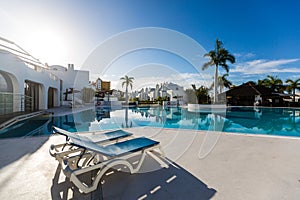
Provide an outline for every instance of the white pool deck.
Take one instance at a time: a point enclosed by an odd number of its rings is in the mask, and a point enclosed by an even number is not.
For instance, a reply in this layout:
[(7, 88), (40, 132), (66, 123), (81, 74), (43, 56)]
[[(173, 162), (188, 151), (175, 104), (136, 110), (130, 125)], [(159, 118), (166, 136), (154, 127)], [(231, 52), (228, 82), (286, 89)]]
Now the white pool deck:
[(250, 135), (200, 131), (148, 128), (132, 128), (127, 131), (134, 133), (137, 137), (144, 135), (161, 142), (167, 158), (171, 161), (168, 168), (160, 168), (157, 162), (150, 156), (145, 160), (140, 173), (132, 175), (122, 172), (117, 172), (105, 178), (105, 183), (101, 185), (97, 191), (89, 194), (81, 194), (65, 177), (60, 171), (58, 163), (48, 152), (50, 145), (54, 143), (64, 142), (65, 138), (61, 136), (37, 137), (22, 139), (0, 139), (0, 199), (137, 199), (218, 199), (223, 200), (246, 199), (267, 200), (300, 199), (300, 139), (294, 138), (288, 138), (257, 136)]

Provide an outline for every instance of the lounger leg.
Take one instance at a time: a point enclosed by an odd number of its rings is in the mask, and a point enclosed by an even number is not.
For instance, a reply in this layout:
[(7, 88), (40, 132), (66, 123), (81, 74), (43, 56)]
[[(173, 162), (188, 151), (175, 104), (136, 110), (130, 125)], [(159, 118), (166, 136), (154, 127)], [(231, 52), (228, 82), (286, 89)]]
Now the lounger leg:
[(146, 152), (144, 151), (142, 151), (141, 157), (138, 164), (136, 168), (133, 169), (132, 173), (137, 173), (140, 169), (142, 165), (146, 155)]
[[(88, 193), (93, 191), (97, 189), (99, 183), (102, 177), (107, 171), (115, 166), (119, 165), (123, 165), (127, 166), (131, 173), (134, 171), (132, 166), (128, 161), (120, 159), (121, 160), (112, 160), (108, 162), (101, 163), (97, 165), (92, 166), (87, 168), (77, 170), (73, 173), (71, 173), (70, 177), (70, 181), (71, 181), (84, 193)], [(86, 185), (86, 184), (79, 180), (78, 175), (94, 170), (99, 168), (99, 172), (95, 178), (91, 186)]]

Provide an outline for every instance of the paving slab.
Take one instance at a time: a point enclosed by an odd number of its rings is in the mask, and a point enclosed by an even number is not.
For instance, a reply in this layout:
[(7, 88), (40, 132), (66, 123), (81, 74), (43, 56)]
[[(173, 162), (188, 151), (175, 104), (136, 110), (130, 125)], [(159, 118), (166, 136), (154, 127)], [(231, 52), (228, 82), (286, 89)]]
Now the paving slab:
[[(223, 199), (227, 200), (238, 199), (279, 199), (300, 199), (300, 140), (296, 138), (270, 137), (249, 135), (187, 130), (152, 128), (146, 127), (142, 128), (131, 128), (126, 131), (134, 133), (136, 137), (145, 136), (160, 141), (167, 158), (163, 160), (169, 168), (161, 167), (155, 155), (147, 156), (139, 173), (131, 174), (112, 169), (112, 173), (104, 177), (102, 182), (96, 191), (89, 194), (82, 194), (63, 174), (58, 163), (48, 152), (50, 145), (64, 142), (64, 136), (45, 136), (24, 138), (4, 139), (0, 140), (0, 199)], [(91, 178), (91, 174), (86, 174), (86, 179)]]

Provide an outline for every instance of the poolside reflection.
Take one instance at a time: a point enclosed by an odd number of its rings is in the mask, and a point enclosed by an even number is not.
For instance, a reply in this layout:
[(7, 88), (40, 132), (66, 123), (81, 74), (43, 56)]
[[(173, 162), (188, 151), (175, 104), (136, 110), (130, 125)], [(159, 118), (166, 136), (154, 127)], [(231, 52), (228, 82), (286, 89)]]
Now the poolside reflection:
[(112, 110), (108, 108), (99, 108), (63, 116), (54, 117), (51, 123), (59, 127), (69, 131), (88, 131), (138, 127), (143, 127), (176, 128), (200, 130), (206, 130), (230, 132), (250, 133), (255, 134), (267, 134), (293, 136), (300, 136), (300, 110), (293, 109), (246, 107), (231, 107), (227, 109), (226, 113), (196, 112), (190, 112), (183, 108), (167, 108), (165, 109), (161, 107), (153, 108), (149, 107), (143, 108), (126, 108), (118, 110)]
[(237, 132), (259, 134), (288, 135), (286, 136), (300, 136), (300, 110), (285, 108), (287, 109), (277, 108), (239, 107), (232, 107), (227, 109), (227, 113), (189, 112), (185, 109), (178, 108), (156, 109), (135, 109), (134, 112), (140, 113), (140, 117), (156, 117), (156, 122), (161, 124), (165, 127), (172, 128), (182, 128), (204, 130), (208, 130), (230, 132)]

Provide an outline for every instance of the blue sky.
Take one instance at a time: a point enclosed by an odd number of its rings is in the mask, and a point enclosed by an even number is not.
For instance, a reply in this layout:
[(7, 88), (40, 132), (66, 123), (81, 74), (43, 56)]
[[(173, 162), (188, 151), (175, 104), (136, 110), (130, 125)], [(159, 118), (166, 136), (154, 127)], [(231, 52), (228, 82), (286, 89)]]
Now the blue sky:
[[(0, 2), (0, 18), (1, 36), (14, 41), (43, 61), (52, 64), (66, 65), (73, 62), (78, 69), (82, 67), (91, 53), (106, 40), (120, 33), (137, 28), (150, 27), (158, 27), (173, 30), (185, 35), (200, 44), (207, 51), (213, 49), (216, 37), (223, 41), (225, 47), (236, 56), (236, 63), (231, 66), (229, 78), (234, 84), (239, 84), (247, 81), (265, 78), (268, 74), (280, 77), (284, 80), (300, 78), (300, 11), (300, 2), (288, 0), (279, 2), (263, 0), (240, 1), (236, 0), (188, 1), (163, 0), (165, 1), (118, 0), (91, 1), (69, 0), (61, 1), (57, 0), (47, 1), (30, 0), (25, 2), (13, 0)], [(199, 84), (204, 84), (198, 79), (205, 79), (203, 74), (200, 78), (195, 73), (201, 73), (201, 66), (195, 66), (196, 70), (180, 57), (169, 52), (164, 52), (159, 49), (145, 50), (146, 49), (125, 54), (112, 64), (113, 70), (108, 70), (105, 74), (97, 73), (97, 66), (93, 66), (93, 71), (91, 79), (101, 76), (114, 82), (115, 87), (120, 76), (127, 74), (135, 76), (135, 71), (139, 71), (139, 76), (144, 77), (143, 81), (136, 76), (136, 85), (145, 84), (145, 80), (170, 81), (181, 83), (178, 77), (172, 76), (165, 71), (159, 76), (146, 73), (142, 76), (140, 70), (135, 70), (142, 66), (149, 68), (153, 63), (157, 66), (163, 66), (178, 74), (184, 74), (186, 87), (192, 82)], [(210, 72), (207, 72), (206, 81), (212, 80)], [(150, 78), (146, 79), (147, 74)]]

